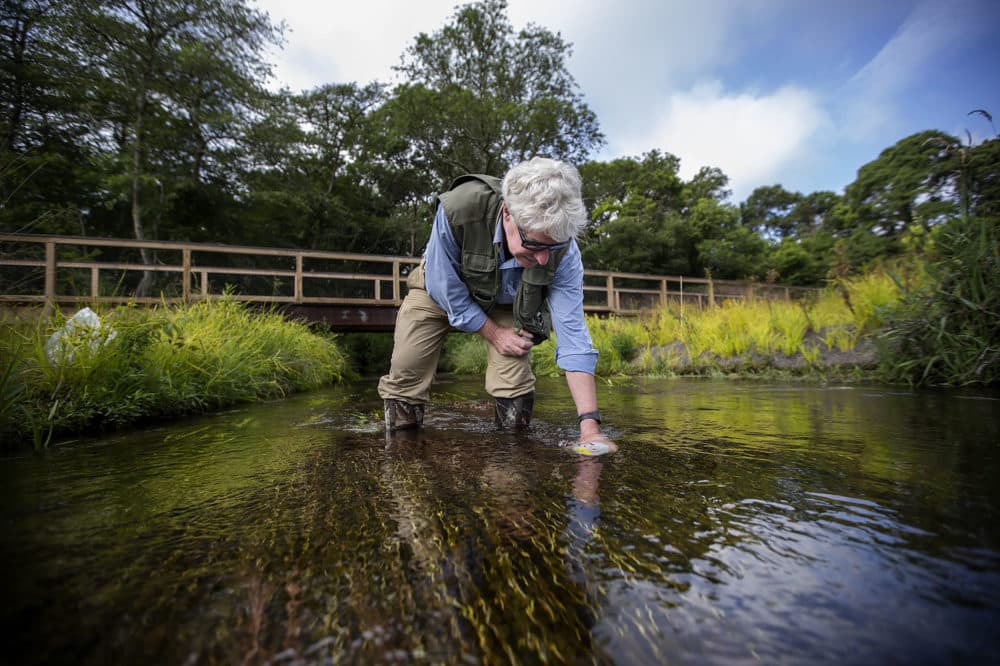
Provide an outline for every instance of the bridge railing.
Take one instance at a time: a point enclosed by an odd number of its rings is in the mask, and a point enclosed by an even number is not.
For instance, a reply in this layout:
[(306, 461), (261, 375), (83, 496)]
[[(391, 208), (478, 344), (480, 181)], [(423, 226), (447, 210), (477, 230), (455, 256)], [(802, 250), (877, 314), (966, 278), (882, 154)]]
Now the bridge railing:
[[(0, 303), (41, 303), (50, 306), (75, 303), (139, 303), (184, 302), (221, 297), (225, 293), (237, 300), (281, 304), (398, 307), (406, 293), (405, 278), (421, 258), (215, 244), (24, 234), (0, 234)], [(631, 314), (670, 303), (699, 307), (727, 299), (762, 298), (796, 299), (816, 290), (724, 280), (586, 270), (584, 284), (584, 305), (587, 312)], [(154, 275), (148, 297), (135, 297), (137, 283), (146, 272)], [(139, 256), (141, 250), (154, 257), (152, 264), (143, 263)]]

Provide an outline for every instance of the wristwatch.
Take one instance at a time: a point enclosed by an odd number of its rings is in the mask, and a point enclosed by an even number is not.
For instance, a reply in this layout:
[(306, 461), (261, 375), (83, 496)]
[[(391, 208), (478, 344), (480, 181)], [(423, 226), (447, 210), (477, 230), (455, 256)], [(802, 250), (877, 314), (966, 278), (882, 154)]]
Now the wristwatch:
[(578, 424), (584, 420), (589, 419), (595, 420), (599, 424), (601, 424), (600, 412), (596, 410), (588, 412), (578, 415)]

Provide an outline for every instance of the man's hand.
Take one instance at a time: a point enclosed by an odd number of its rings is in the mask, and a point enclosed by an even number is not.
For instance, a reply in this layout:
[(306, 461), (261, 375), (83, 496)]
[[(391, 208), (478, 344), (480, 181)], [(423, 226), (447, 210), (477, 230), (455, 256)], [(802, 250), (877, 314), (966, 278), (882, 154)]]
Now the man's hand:
[(502, 355), (519, 357), (528, 354), (533, 346), (532, 336), (528, 331), (522, 331), (519, 335), (512, 328), (500, 326), (488, 318), (486, 322), (478, 332), (483, 337)]
[(585, 433), (581, 431), (579, 443), (584, 444), (588, 444), (596, 442), (601, 442), (608, 446), (610, 454), (618, 451), (618, 446), (608, 437), (598, 430), (597, 432), (589, 432)]
[[(578, 414), (583, 414), (597, 410), (596, 385), (593, 375), (584, 372), (574, 371), (566, 371), (566, 380)], [(602, 442), (608, 446), (609, 452), (613, 453), (618, 450), (618, 446), (611, 441), (601, 430), (600, 424), (595, 419), (585, 419), (580, 422), (580, 444), (587, 444), (595, 442)]]

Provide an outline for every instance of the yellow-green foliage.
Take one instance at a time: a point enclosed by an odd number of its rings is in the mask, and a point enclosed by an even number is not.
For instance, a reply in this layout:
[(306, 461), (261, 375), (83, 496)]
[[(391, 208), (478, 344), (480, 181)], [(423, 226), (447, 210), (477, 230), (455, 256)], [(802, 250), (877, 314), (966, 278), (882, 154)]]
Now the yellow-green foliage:
[[(632, 320), (614, 317), (603, 319), (587, 317), (588, 325), (594, 346), (599, 352), (598, 364), (595, 371), (598, 376), (612, 376), (634, 372), (632, 361), (646, 346), (645, 340), (649, 338), (648, 334)], [(533, 372), (540, 376), (552, 376), (561, 373), (555, 361), (555, 336), (532, 349), (531, 361)]]
[(556, 376), (561, 372), (555, 361), (555, 338), (553, 337), (541, 344), (534, 347), (531, 353), (531, 364), (533, 372), (538, 376)]
[[(797, 301), (771, 301), (767, 300), (727, 301), (717, 307), (704, 309), (669, 307), (637, 319), (610, 319), (588, 318), (589, 327), (596, 346), (603, 356), (611, 355), (611, 362), (598, 365), (598, 372), (616, 373), (659, 372), (679, 369), (683, 366), (711, 363), (711, 358), (767, 357), (777, 353), (789, 355), (801, 354), (810, 365), (818, 362), (823, 346), (844, 352), (853, 349), (862, 335), (876, 329), (880, 323), (883, 311), (898, 300), (900, 292), (894, 279), (882, 271), (842, 282), (818, 293), (813, 299)], [(620, 355), (606, 342), (613, 337), (618, 340), (631, 339), (637, 345), (632, 363), (622, 363)], [(690, 360), (682, 359), (674, 343), (682, 344)], [(809, 341), (818, 338), (823, 344)]]
[[(765, 351), (770, 349), (774, 332), (769, 324), (770, 316), (766, 303), (745, 303), (737, 301), (726, 301), (721, 306), (701, 311), (687, 309), (685, 313), (685, 337), (675, 341), (684, 342), (691, 357), (696, 358), (705, 353), (717, 354), (725, 358), (757, 351)], [(657, 344), (667, 344), (662, 341)]]
[(771, 313), (770, 326), (774, 332), (774, 346), (767, 351), (779, 351), (787, 355), (793, 355), (802, 347), (805, 336), (810, 327), (810, 319), (805, 305), (800, 303), (783, 301), (774, 303), (770, 308)]
[(450, 334), (446, 340), (446, 345), (443, 356), (443, 364), (446, 369), (461, 374), (480, 374), (485, 373), (487, 366), (487, 343), (482, 337), (476, 334)]
[(303, 324), (288, 321), (276, 313), (253, 313), (240, 302), (225, 299), (217, 302), (202, 302), (185, 309), (164, 309), (156, 333), (142, 352), (141, 361), (154, 385), (165, 382), (180, 390), (183, 399), (213, 396), (224, 402), (279, 396), (291, 391), (313, 388), (340, 377), (344, 362), (334, 345), (309, 331)]
[[(629, 371), (630, 363), (635, 356), (641, 335), (640, 331), (633, 321), (620, 318), (612, 317), (601, 321), (601, 326), (589, 326), (594, 346), (600, 353), (596, 373), (606, 376), (625, 373)], [(590, 323), (594, 323), (594, 318), (590, 318)]]
[(857, 330), (863, 332), (874, 330), (883, 324), (883, 316), (887, 308), (899, 300), (900, 292), (896, 281), (885, 272), (878, 271), (859, 278), (842, 280), (839, 287), (853, 314), (853, 322)]
[(50, 361), (45, 345), (51, 334), (63, 328), (67, 316), (61, 315), (30, 325), (13, 322), (0, 322), (0, 348), (5, 368), (0, 368), (1, 430), (12, 439), (32, 438), (41, 446), (54, 432), (74, 432), (97, 426), (132, 423), (143, 417), (189, 413), (251, 399), (274, 397), (340, 380), (346, 368), (346, 361), (332, 340), (317, 335), (303, 324), (288, 321), (276, 313), (257, 313), (238, 301), (226, 299), (180, 307), (139, 308), (123, 307), (101, 313), (102, 331), (83, 330), (65, 341), (61, 353)]
[[(587, 316), (591, 337), (600, 354), (596, 372), (602, 376), (624, 374), (669, 372), (689, 366), (711, 366), (715, 359), (766, 357), (779, 353), (792, 356), (800, 353), (809, 364), (817, 364), (823, 347), (846, 352), (854, 348), (861, 336), (877, 328), (884, 309), (899, 299), (899, 290), (894, 280), (885, 273), (877, 272), (863, 277), (841, 281), (809, 300), (793, 301), (752, 300), (746, 301), (727, 301), (716, 307), (702, 310), (689, 306), (682, 311), (676, 305), (636, 318)], [(456, 371), (478, 373), (485, 370), (486, 360), (485, 347), (479, 339), (446, 347), (446, 366)], [(533, 349), (531, 363), (536, 375), (554, 375), (560, 372), (554, 361), (555, 340), (551, 339)], [(685, 360), (673, 343), (680, 343), (688, 356)]]

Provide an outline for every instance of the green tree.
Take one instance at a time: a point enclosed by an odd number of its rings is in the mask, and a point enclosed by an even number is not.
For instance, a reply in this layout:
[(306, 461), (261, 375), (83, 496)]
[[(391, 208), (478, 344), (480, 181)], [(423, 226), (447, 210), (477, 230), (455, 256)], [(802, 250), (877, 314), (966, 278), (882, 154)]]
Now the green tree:
[(843, 197), (831, 191), (817, 191), (800, 197), (789, 214), (791, 226), (796, 236), (804, 238), (814, 233), (825, 229), (828, 221), (835, 207), (841, 203)]
[(708, 199), (720, 202), (726, 202), (731, 196), (728, 176), (718, 168), (705, 166), (701, 168), (684, 186), (682, 196), (684, 209), (691, 210), (701, 199)]
[(740, 207), (741, 222), (744, 227), (755, 230), (772, 243), (763, 256), (763, 273), (777, 275), (782, 284), (813, 285), (822, 283), (830, 269), (830, 256), (835, 238), (827, 228), (832, 222), (832, 213), (842, 199), (834, 192), (820, 191), (805, 195), (788, 191), (777, 185), (757, 188)]
[(833, 256), (833, 249), (836, 239), (828, 232), (820, 230), (802, 238), (785, 237), (779, 244), (772, 247), (763, 261), (765, 268), (764, 273), (773, 272), (781, 283), (808, 286), (822, 284), (830, 272)]
[(656, 214), (661, 215), (670, 210), (679, 210), (681, 205), (681, 195), (684, 185), (678, 174), (679, 159), (668, 153), (653, 150), (638, 158), (621, 158), (605, 163), (592, 161), (580, 166), (580, 170), (583, 181), (583, 199), (592, 211), (592, 227), (597, 228), (618, 217), (621, 207), (630, 199), (642, 197), (652, 203)]
[(86, 86), (72, 38), (75, 26), (65, 5), (51, 0), (10, 0), (0, 4), (0, 230), (85, 234), (85, 214), (95, 203), (96, 184), (88, 167), (92, 161), (93, 147), (85, 124)]
[(587, 265), (602, 269), (673, 275), (703, 275), (706, 268), (716, 271), (719, 277), (743, 277), (750, 274), (766, 248), (766, 242), (751, 231), (740, 229), (737, 210), (725, 201), (729, 196), (728, 177), (718, 168), (703, 168), (687, 183), (678, 176), (679, 161), (674, 155), (653, 150), (639, 158), (623, 158), (606, 163), (594, 162), (583, 165), (584, 197), (591, 210), (591, 225), (585, 238), (582, 252)]
[(412, 169), (393, 160), (393, 136), (383, 131), (381, 110), (386, 98), (385, 86), (377, 83), (364, 84), (327, 84), (296, 95), (285, 92), (271, 97), (269, 111), (255, 124), (244, 147), (248, 166), (243, 178), (248, 188), (246, 211), (242, 215), (243, 227), (254, 243), (275, 243), (294, 247), (391, 254), (415, 254), (423, 247), (429, 227), (428, 187), (419, 188)]
[[(127, 198), (133, 234), (138, 240), (152, 237), (147, 211), (154, 209), (153, 222), (161, 219), (167, 191), (182, 180), (198, 185), (204, 168), (229, 147), (237, 120), (247, 113), (247, 101), (270, 70), (262, 55), (268, 44), (279, 42), (280, 30), (269, 22), (268, 16), (238, 0), (105, 0), (79, 3), (77, 18), (82, 29), (82, 46), (95, 77), (96, 136), (112, 137), (106, 150), (113, 156), (106, 185), (111, 194)], [(136, 293), (144, 294), (152, 275), (147, 271)], [(143, 250), (143, 263), (151, 263), (151, 255)]]
[(740, 207), (741, 221), (744, 226), (755, 231), (763, 236), (781, 239), (796, 234), (795, 219), (791, 214), (802, 199), (802, 194), (785, 190), (781, 185), (757, 187)]
[(584, 199), (591, 211), (591, 221), (584, 241), (583, 254), (587, 265), (611, 270), (656, 273), (665, 271), (675, 254), (675, 242), (667, 222), (671, 214), (679, 209), (683, 183), (677, 173), (680, 161), (674, 156), (653, 150), (639, 158), (622, 158), (605, 163), (592, 161), (581, 166)]
[(712, 198), (701, 198), (692, 208), (688, 222), (698, 239), (695, 246), (702, 273), (706, 268), (715, 277), (722, 279), (740, 279), (759, 277), (761, 262), (767, 247), (766, 241), (755, 232), (739, 224), (739, 213), (735, 207)]
[(847, 186), (844, 200), (852, 210), (858, 226), (876, 235), (896, 239), (912, 224), (918, 223), (927, 228), (948, 219), (948, 215), (942, 215), (941, 202), (951, 204), (945, 208), (953, 214), (957, 213), (954, 172), (955, 158), (945, 146), (957, 143), (955, 138), (937, 131), (925, 131), (905, 138), (883, 151), (877, 159), (861, 167), (854, 182)]
[(448, 24), (432, 34), (420, 33), (404, 54), (397, 69), (408, 81), (396, 88), (385, 110), (385, 128), (397, 140), (396, 147), (410, 165), (439, 187), (464, 172), (502, 174), (510, 165), (538, 154), (581, 164), (592, 149), (604, 143), (595, 115), (584, 102), (566, 62), (572, 50), (560, 35), (532, 23), (517, 32), (508, 19), (506, 0), (485, 0), (458, 7)]

